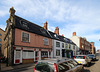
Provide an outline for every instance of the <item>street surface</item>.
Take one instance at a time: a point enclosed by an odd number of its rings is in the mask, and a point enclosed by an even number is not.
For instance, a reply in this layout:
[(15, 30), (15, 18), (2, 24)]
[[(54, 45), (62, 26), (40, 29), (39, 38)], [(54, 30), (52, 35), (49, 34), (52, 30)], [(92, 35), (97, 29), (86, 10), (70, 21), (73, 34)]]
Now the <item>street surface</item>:
[[(0, 72), (33, 72), (34, 66), (34, 64), (28, 64), (30, 65), (25, 64), (27, 65), (22, 67), (21, 65), (13, 67), (10, 67), (13, 69), (8, 70), (5, 68), (3, 69), (6, 69)], [(90, 66), (89, 67), (85, 66), (84, 67), (84, 72), (100, 72), (100, 54), (97, 54), (97, 60), (96, 61), (92, 61)]]

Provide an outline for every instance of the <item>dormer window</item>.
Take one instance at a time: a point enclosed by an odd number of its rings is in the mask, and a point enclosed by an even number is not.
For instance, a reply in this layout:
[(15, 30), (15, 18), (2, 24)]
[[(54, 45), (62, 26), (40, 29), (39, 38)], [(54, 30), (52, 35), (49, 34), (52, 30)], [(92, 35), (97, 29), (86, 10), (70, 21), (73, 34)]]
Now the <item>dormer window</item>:
[(44, 38), (44, 45), (49, 45), (49, 42), (47, 38)]
[(55, 38), (58, 38), (58, 35), (56, 34), (54, 34)]

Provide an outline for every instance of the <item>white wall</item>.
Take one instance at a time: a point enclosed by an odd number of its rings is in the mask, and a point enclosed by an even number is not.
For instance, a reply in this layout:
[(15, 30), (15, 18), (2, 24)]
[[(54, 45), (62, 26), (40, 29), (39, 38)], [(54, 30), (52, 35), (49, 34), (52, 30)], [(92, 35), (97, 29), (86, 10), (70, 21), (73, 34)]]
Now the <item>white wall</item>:
[[(64, 43), (64, 42), (56, 40), (53, 40), (52, 44), (53, 42), (53, 57), (57, 57), (62, 58), (62, 49), (65, 49), (63, 48), (62, 47), (62, 43)], [(56, 56), (56, 49), (60, 50), (60, 56)], [(56, 47), (56, 42), (60, 42), (60, 47)]]

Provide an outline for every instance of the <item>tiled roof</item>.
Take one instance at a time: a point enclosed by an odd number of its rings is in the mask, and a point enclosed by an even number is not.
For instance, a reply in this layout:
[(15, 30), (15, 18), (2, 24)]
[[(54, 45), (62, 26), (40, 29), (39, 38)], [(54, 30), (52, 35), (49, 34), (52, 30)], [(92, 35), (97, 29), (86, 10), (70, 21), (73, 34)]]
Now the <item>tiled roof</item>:
[(42, 27), (36, 24), (30, 22), (22, 18), (15, 15), (15, 27), (26, 31), (34, 33), (40, 35), (51, 38), (47, 31)]
[(50, 38), (61, 41), (72, 44), (76, 45), (74, 44), (76, 43), (74, 43), (69, 39), (65, 37), (58, 35), (57, 34), (50, 31), (46, 30), (42, 27), (34, 23), (28, 21), (20, 17), (15, 15), (15, 28), (17, 28), (30, 32), (40, 35), (42, 35), (42, 36)]

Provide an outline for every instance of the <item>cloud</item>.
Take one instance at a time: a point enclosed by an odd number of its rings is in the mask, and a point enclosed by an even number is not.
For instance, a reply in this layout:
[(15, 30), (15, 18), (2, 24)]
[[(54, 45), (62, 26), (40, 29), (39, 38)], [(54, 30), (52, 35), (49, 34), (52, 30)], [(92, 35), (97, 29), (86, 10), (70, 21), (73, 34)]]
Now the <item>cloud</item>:
[[(76, 32), (78, 36), (86, 37), (87, 39), (92, 41), (92, 40), (96, 41), (97, 44), (97, 41), (100, 35), (97, 31), (99, 31), (100, 29), (100, 9), (98, 7), (100, 6), (98, 1), (94, 1), (88, 0), (89, 1), (80, 0), (82, 1), (77, 0), (79, 1), (73, 0), (75, 1), (69, 0), (27, 0), (29, 1), (21, 0), (14, 0), (16, 1), (8, 0), (2, 0), (2, 5), (0, 9), (0, 16), (4, 16), (8, 14), (9, 12), (9, 8), (13, 6), (14, 7), (16, 11), (16, 15), (26, 18), (30, 19), (31, 18), (38, 20), (36, 21), (41, 20), (46, 20), (44, 19), (51, 21), (51, 22), (48, 27), (50, 28), (48, 29), (54, 32), (55, 28), (52, 23), (53, 21), (57, 24), (56, 25), (59, 23), (60, 34), (65, 34), (63, 35), (70, 38), (71, 36), (72, 38), (72, 33), (75, 32)], [(3, 25), (2, 27), (4, 28)], [(95, 33), (96, 32), (98, 33)]]

